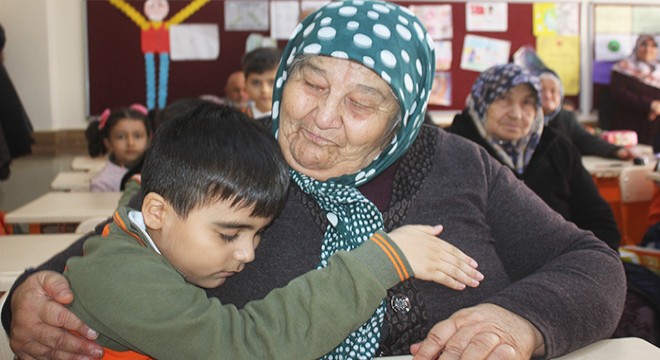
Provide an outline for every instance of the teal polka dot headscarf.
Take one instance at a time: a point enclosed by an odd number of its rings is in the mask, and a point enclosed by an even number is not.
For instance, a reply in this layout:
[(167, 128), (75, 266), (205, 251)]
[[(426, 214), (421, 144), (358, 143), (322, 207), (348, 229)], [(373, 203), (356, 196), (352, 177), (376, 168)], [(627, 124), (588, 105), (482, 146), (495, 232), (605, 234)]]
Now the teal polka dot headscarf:
[[(273, 130), (276, 136), (279, 128), (282, 92), (288, 77), (288, 69), (296, 56), (306, 54), (326, 56), (353, 61), (368, 67), (388, 83), (397, 97), (401, 111), (401, 124), (389, 145), (366, 167), (353, 174), (348, 174), (322, 182), (292, 170), (292, 180), (306, 193), (313, 198), (326, 213), (328, 223), (322, 245), (319, 267), (325, 267), (330, 256), (338, 250), (349, 250), (359, 246), (376, 231), (384, 227), (382, 215), (373, 203), (364, 197), (356, 188), (374, 178), (403, 155), (415, 139), (423, 122), (433, 80), (435, 57), (432, 39), (416, 16), (405, 7), (381, 1), (354, 0), (332, 2), (311, 14), (298, 25), (284, 50), (276, 78), (272, 108)], [(380, 332), (386, 308), (383, 302), (369, 321), (353, 333), (333, 351), (325, 356), (326, 359), (352, 359), (373, 358), (379, 346)]]

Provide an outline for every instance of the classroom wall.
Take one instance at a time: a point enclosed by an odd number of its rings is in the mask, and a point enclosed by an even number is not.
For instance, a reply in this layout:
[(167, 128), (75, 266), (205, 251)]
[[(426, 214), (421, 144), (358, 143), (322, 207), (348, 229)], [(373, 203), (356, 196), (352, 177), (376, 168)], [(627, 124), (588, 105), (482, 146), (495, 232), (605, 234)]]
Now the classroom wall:
[(85, 113), (84, 45), (82, 0), (0, 0), (0, 22), (5, 30), (7, 41), (4, 50), (4, 64), (10, 75), (36, 131), (43, 131), (73, 129), (82, 129), (86, 126)]
[[(0, 21), (5, 29), (8, 40), (4, 52), (4, 62), (36, 130), (41, 131), (75, 129), (83, 129), (86, 125), (85, 73), (84, 46), (84, 13), (82, 0), (0, 0)], [(628, 0), (554, 0), (580, 3), (625, 4)], [(637, 4), (658, 4), (658, 0), (633, 0)], [(510, 3), (529, 3), (535, 0), (509, 0)], [(450, 3), (466, 1), (447, 0), (442, 2)]]

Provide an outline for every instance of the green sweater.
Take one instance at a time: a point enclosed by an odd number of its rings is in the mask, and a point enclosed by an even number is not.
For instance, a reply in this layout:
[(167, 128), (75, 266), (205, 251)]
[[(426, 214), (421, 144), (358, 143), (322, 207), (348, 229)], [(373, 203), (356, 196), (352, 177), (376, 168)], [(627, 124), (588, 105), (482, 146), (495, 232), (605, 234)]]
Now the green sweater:
[(87, 324), (100, 333), (98, 342), (106, 348), (122, 351), (133, 350), (160, 359), (247, 358), (289, 359), (318, 358), (333, 349), (350, 333), (366, 321), (373, 313), (386, 295), (386, 290), (413, 274), (400, 249), (382, 232), (377, 232), (369, 241), (349, 252), (336, 252), (325, 269), (312, 271), (291, 281), (287, 286), (272, 291), (263, 299), (250, 302), (241, 311), (232, 305), (223, 305), (215, 298), (207, 298), (204, 290), (187, 282), (164, 257), (151, 248), (139, 229), (128, 217), (129, 208), (122, 207), (115, 214), (106, 235), (92, 237), (84, 243), (84, 256), (69, 258), (65, 272), (76, 298), (69, 308)]

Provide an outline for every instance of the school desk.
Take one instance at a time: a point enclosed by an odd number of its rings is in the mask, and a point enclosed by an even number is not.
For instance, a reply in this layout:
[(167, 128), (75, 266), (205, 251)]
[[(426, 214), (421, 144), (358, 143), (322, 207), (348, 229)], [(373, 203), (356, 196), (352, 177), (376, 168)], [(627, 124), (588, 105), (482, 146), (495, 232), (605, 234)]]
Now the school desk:
[(98, 217), (111, 217), (119, 202), (122, 192), (49, 192), (44, 195), (13, 211), (8, 212), (5, 216), (5, 222), (9, 225), (26, 224), (30, 224), (30, 233), (41, 233), (41, 225), (48, 224), (77, 224), (89, 218)]
[(17, 277), (24, 272), (26, 268), (38, 266), (54, 255), (65, 249), (73, 242), (82, 236), (79, 234), (70, 233), (68, 234), (51, 234), (29, 235), (12, 235), (0, 236), (0, 293), (9, 290)]
[(609, 159), (592, 156), (582, 156), (582, 164), (591, 175), (602, 197), (610, 204), (621, 235), (620, 245), (638, 245), (649, 225), (646, 220), (653, 190), (653, 184), (648, 178), (653, 171), (656, 161), (651, 149), (641, 145), (637, 151), (643, 153), (647, 161), (643, 164), (634, 164), (632, 160), (623, 160)]
[(105, 164), (107, 160), (105, 157), (100, 157), (92, 158), (88, 156), (75, 156), (70, 167), (74, 170), (93, 171), (100, 170)]
[[(563, 356), (553, 359), (558, 360), (625, 360), (660, 359), (660, 348), (659, 348), (640, 338), (619, 338), (617, 339), (610, 339), (602, 340)], [(412, 356), (408, 355), (403, 356), (381, 357), (375, 360), (412, 360)]]
[(92, 174), (87, 172), (75, 171), (64, 171), (58, 173), (55, 178), (50, 185), (51, 190), (66, 191), (90, 191), (90, 186)]

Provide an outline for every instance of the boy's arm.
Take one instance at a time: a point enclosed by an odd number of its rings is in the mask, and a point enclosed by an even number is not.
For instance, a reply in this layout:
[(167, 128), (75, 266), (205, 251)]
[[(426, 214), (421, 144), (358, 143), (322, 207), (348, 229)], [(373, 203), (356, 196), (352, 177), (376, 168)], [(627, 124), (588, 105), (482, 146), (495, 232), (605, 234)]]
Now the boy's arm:
[(129, 180), (126, 181), (124, 189), (120, 198), (118, 202), (118, 208), (124, 206), (128, 206), (131, 200), (141, 189), (141, 177), (140, 173), (132, 176)]
[[(122, 253), (122, 249), (107, 249), (103, 258), (111, 258), (112, 253), (118, 254), (108, 261), (96, 256), (92, 247), (85, 257), (69, 262), (67, 273), (74, 289), (78, 315), (93, 328), (126, 346), (146, 353), (155, 358), (202, 358), (215, 354), (228, 358), (317, 358), (332, 350), (352, 331), (369, 319), (384, 298), (388, 288), (413, 275), (412, 270), (396, 245), (383, 232), (351, 252), (339, 252), (334, 255), (326, 268), (312, 271), (291, 281), (286, 287), (274, 290), (262, 300), (250, 302), (241, 311), (232, 305), (222, 305), (215, 299), (209, 300), (201, 289), (187, 283), (161, 257)], [(108, 311), (98, 308), (85, 315), (79, 310), (91, 309), (97, 304), (113, 304)], [(121, 333), (113, 334), (111, 329), (119, 329)], [(92, 269), (99, 276), (89, 276)], [(97, 241), (95, 247), (108, 239)]]

